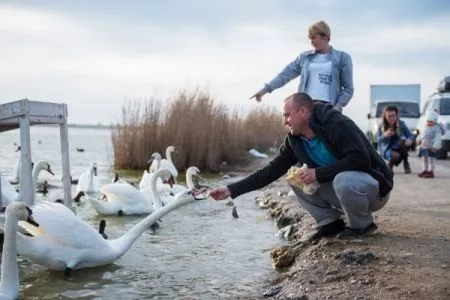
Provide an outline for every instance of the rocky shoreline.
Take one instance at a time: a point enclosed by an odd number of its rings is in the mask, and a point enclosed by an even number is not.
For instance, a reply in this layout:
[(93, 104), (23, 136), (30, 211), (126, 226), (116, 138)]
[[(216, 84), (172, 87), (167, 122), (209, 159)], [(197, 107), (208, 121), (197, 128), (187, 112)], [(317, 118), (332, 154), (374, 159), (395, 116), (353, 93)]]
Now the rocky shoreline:
[[(266, 291), (261, 291), (261, 299), (303, 299), (450, 299), (450, 276), (448, 271), (450, 264), (450, 240), (447, 230), (431, 232), (417, 232), (417, 220), (406, 212), (402, 218), (407, 221), (392, 227), (402, 212), (402, 207), (390, 206), (374, 216), (376, 223), (382, 224), (382, 229), (367, 237), (351, 240), (339, 240), (335, 238), (323, 239), (315, 243), (308, 240), (315, 230), (315, 222), (301, 207), (294, 196), (288, 196), (290, 188), (283, 177), (262, 190), (261, 196), (255, 199), (255, 204), (267, 211), (268, 217), (273, 218), (279, 230), (278, 235), (289, 242), (275, 248), (270, 251), (273, 266), (278, 272), (277, 278), (268, 282)], [(430, 249), (434, 249), (441, 248), (435, 257), (431, 256)], [(422, 238), (422, 234), (433, 235), (428, 241)], [(410, 180), (418, 177), (401, 177), (401, 180)], [(423, 214), (424, 218), (433, 217)], [(391, 201), (395, 201), (395, 193)]]
[(263, 295), (264, 299), (287, 299), (291, 300), (320, 299), (366, 299), (365, 296), (377, 285), (371, 278), (371, 265), (380, 259), (371, 251), (369, 244), (361, 240), (353, 241), (343, 241), (335, 239), (323, 239), (315, 244), (308, 240), (315, 230), (315, 222), (300, 206), (293, 196), (288, 196), (289, 186), (281, 179), (264, 189), (262, 196), (255, 199), (256, 204), (263, 209), (267, 209), (268, 216), (274, 219), (280, 238), (288, 240), (289, 244), (276, 247), (270, 252), (273, 267), (279, 272), (277, 279), (273, 281)]

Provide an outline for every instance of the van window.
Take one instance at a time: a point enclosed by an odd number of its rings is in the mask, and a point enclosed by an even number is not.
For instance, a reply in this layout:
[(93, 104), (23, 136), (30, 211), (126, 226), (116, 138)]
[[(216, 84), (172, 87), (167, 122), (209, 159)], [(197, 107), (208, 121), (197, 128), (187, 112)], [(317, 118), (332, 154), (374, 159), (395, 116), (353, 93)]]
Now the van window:
[(450, 98), (441, 98), (440, 103), (440, 107), (439, 111), (440, 115), (450, 115)]
[(384, 107), (388, 105), (396, 105), (399, 111), (399, 117), (416, 118), (420, 117), (420, 114), (419, 107), (418, 103), (395, 102), (389, 102), (387, 103), (379, 103), (377, 107), (376, 117), (378, 118), (382, 115)]

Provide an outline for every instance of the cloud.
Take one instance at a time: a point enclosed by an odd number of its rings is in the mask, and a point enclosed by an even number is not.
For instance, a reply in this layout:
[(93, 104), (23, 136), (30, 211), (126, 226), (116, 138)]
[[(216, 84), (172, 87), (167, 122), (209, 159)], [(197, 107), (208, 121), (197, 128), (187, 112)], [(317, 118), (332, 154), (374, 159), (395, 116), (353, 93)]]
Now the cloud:
[[(156, 95), (164, 99), (181, 88), (203, 86), (209, 88), (219, 101), (246, 109), (257, 105), (247, 99), (301, 52), (310, 48), (306, 32), (311, 22), (323, 18), (332, 23), (332, 41), (334, 46), (351, 54), (354, 62), (355, 94), (345, 112), (363, 127), (366, 122), (365, 116), (368, 109), (369, 85), (373, 83), (421, 83), (423, 99), (434, 89), (438, 81), (450, 68), (449, 61), (442, 58), (449, 56), (450, 50), (444, 38), (450, 22), (439, 13), (434, 17), (428, 8), (424, 17), (399, 19), (386, 6), (368, 11), (369, 4), (352, 7), (346, 2), (324, 1), (306, 4), (288, 1), (250, 1), (211, 3), (199, 0), (178, 2), (178, 6), (173, 10), (164, 2), (142, 4), (114, 2), (105, 9), (87, 9), (87, 2), (72, 3), (70, 8), (63, 6), (69, 4), (44, 2), (40, 7), (0, 5), (0, 31), (3, 45), (0, 49), (0, 99), (9, 100), (24, 98), (68, 103), (70, 118), (73, 122), (97, 123), (113, 120), (119, 115), (124, 98), (139, 99)], [(297, 89), (298, 79), (265, 97), (262, 106), (281, 106), (282, 100)], [(417, 6), (410, 5), (407, 11), (417, 11)]]

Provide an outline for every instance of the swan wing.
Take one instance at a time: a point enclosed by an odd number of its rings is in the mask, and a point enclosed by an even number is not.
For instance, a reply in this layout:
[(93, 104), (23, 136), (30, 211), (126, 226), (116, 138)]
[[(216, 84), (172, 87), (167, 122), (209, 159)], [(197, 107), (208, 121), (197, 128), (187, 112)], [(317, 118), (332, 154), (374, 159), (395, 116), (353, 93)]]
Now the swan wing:
[(101, 188), (101, 192), (107, 196), (108, 201), (115, 202), (121, 202), (127, 205), (133, 205), (139, 203), (143, 201), (147, 203), (145, 197), (136, 188), (131, 185), (127, 183), (116, 183), (114, 184), (106, 184)]
[(150, 186), (150, 177), (151, 179), (150, 173), (146, 170), (145, 170), (142, 176), (142, 178), (139, 184), (139, 189), (142, 189)]
[(20, 172), (21, 158), (19, 153), (19, 158), (17, 162), (14, 167), (13, 172), (13, 177), (11, 179), (14, 183), (18, 183), (20, 179)]
[(89, 184), (89, 172), (85, 172), (80, 175), (79, 180), (77, 185), (76, 190), (77, 193), (81, 191), (85, 191), (87, 188)]
[(189, 190), (187, 186), (182, 185), (178, 184), (175, 184), (173, 185), (171, 190), (174, 195), (185, 192)]
[(44, 234), (44, 238), (47, 234), (51, 239), (56, 240), (63, 244), (79, 249), (83, 249), (105, 247), (107, 244), (103, 237), (89, 224), (78, 217), (68, 208), (64, 204), (43, 201), (33, 206), (33, 216)]
[[(93, 184), (92, 188), (89, 184), (89, 181), (88, 181), (84, 190), (85, 192), (90, 193), (98, 193), (100, 190), (100, 184), (99, 180), (97, 176), (93, 176)], [(90, 177), (87, 177), (88, 179), (89, 180), (89, 178)]]
[(171, 172), (174, 177), (176, 177), (178, 176), (178, 172), (174, 164), (168, 160), (166, 159), (162, 159), (160, 163), (160, 169), (167, 169)]
[(8, 180), (2, 176), (0, 176), (1, 180), (1, 189), (2, 203), (5, 208), (9, 203), (16, 201), (18, 197), (18, 193)]

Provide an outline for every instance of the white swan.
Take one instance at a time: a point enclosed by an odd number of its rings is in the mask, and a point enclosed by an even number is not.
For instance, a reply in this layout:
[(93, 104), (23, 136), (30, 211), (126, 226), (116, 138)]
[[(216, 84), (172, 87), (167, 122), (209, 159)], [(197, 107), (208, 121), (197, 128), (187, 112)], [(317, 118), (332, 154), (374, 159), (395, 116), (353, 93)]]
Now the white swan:
[[(1, 181), (1, 188), (2, 202), (3, 206), (7, 206), (10, 203), (17, 201), (19, 198), (19, 194), (14, 187), (10, 184), (8, 180), (1, 176), (0, 175)], [(33, 166), (32, 174), (33, 190), (34, 192), (36, 189), (36, 183), (40, 172), (44, 170), (48, 172), (53, 175), (54, 175), (49, 163), (42, 160), (38, 162)]]
[(31, 211), (23, 202), (14, 202), (7, 206), (5, 214), (4, 239), (1, 268), (0, 291), (0, 300), (8, 300), (17, 299), (19, 292), (19, 270), (17, 260), (17, 243), (16, 239), (18, 227), (18, 222), (21, 220), (30, 222), (34, 225), (38, 225), (32, 220)]
[(174, 184), (171, 189), (172, 193), (176, 195), (177, 194), (181, 192), (185, 192), (185, 191), (194, 189), (195, 185), (193, 180), (193, 176), (198, 176), (200, 172), (198, 168), (194, 166), (190, 166), (186, 171), (186, 182), (187, 186), (186, 186), (179, 184)]
[[(145, 170), (139, 183), (139, 189), (141, 190), (150, 187), (151, 178), (151, 174), (155, 172), (156, 170), (160, 169), (161, 159), (161, 155), (157, 152), (156, 152), (152, 154), (147, 162), (148, 163), (150, 163), (149, 170)], [(159, 184), (163, 184), (163, 181), (159, 178), (157, 182)]]
[(88, 171), (81, 174), (76, 188), (76, 192), (78, 193), (82, 191), (83, 192), (89, 197), (93, 197), (100, 192), (100, 187), (99, 180), (97, 176), (97, 163), (94, 161), (91, 163)]
[(158, 195), (160, 191), (157, 190), (156, 180), (160, 177), (164, 176), (170, 178), (171, 175), (169, 171), (164, 169), (160, 169), (151, 175), (151, 184), (150, 188), (139, 190), (127, 183), (117, 183), (104, 185), (101, 189), (101, 192), (106, 195), (107, 201), (97, 199), (89, 198), (88, 199), (98, 214), (105, 215), (117, 215), (148, 214), (152, 213), (154, 209), (158, 209), (162, 206), (161, 201)]
[(173, 146), (168, 146), (166, 149), (166, 159), (161, 159), (159, 166), (156, 166), (156, 162), (152, 162), (150, 169), (152, 171), (161, 168), (167, 169), (171, 172), (175, 179), (177, 179), (178, 175), (178, 171), (172, 159), (172, 153), (176, 151), (176, 148)]
[(26, 257), (39, 264), (53, 270), (67, 270), (94, 267), (112, 263), (126, 253), (136, 239), (154, 223), (172, 210), (196, 200), (192, 191), (177, 195), (175, 200), (154, 212), (142, 220), (121, 237), (113, 240), (105, 240), (92, 226), (73, 214), (71, 210), (63, 205), (57, 203), (45, 202), (37, 204), (33, 209), (34, 217), (44, 231), (40, 233), (34, 226), (26, 226), (27, 231), (36, 236), (31, 237), (18, 233), (17, 239), (19, 255)]

